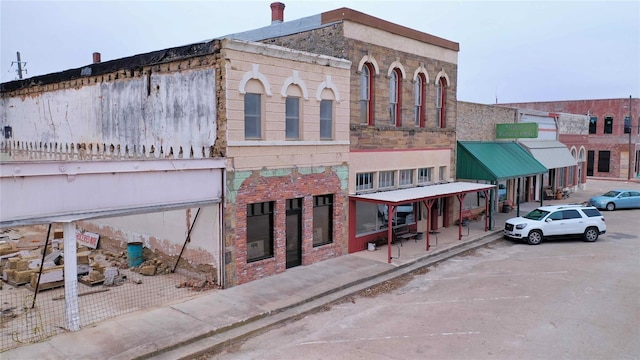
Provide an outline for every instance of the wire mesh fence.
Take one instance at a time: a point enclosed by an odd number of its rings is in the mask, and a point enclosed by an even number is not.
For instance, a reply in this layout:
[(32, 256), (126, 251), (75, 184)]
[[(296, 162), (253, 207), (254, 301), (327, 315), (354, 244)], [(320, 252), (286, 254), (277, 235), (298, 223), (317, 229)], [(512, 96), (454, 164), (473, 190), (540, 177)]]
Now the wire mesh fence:
[[(70, 319), (74, 313), (69, 308), (67, 296), (77, 303), (77, 324), (81, 328), (128, 313), (180, 301), (218, 288), (216, 277), (216, 268), (207, 252), (191, 250), (186, 242), (184, 253), (169, 255), (161, 249), (151, 249), (140, 243), (126, 243), (101, 236), (99, 245), (94, 249), (76, 243), (77, 273), (68, 275), (64, 270), (64, 242), (57, 236), (46, 242), (47, 232), (46, 226), (0, 229), (0, 251), (2, 275), (0, 294), (0, 353), (24, 345), (44, 341), (63, 332), (72, 330), (73, 324)], [(67, 276), (75, 276), (78, 281), (64, 281)]]

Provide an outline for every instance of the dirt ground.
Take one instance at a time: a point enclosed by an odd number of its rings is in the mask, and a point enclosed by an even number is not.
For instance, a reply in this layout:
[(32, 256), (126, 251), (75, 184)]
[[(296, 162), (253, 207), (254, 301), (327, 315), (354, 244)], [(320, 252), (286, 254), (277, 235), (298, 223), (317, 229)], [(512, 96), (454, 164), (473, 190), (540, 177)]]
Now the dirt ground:
[[(125, 250), (101, 238), (99, 249), (92, 250), (90, 256), (91, 269), (96, 267), (106, 269), (117, 269), (116, 275), (107, 277), (109, 281), (81, 281), (89, 279), (84, 275), (79, 276), (77, 293), (81, 328), (120, 315), (157, 306), (180, 302), (208, 291), (218, 291), (218, 287), (208, 280), (193, 277), (193, 269), (181, 270), (182, 260), (178, 265), (175, 272), (171, 272), (172, 265), (158, 260), (147, 248), (144, 252), (144, 262), (137, 268), (128, 268)], [(27, 344), (39, 342), (62, 332), (67, 328), (66, 318), (64, 281), (55, 283), (40, 284), (37, 295), (30, 283), (3, 282), (0, 291), (0, 352)], [(19, 256), (37, 257), (39, 263), (47, 232), (47, 228), (39, 226), (3, 230), (0, 234), (1, 241), (15, 245), (21, 244)], [(9, 260), (3, 257), (1, 264), (3, 271)], [(154, 275), (143, 275), (143, 266)]]

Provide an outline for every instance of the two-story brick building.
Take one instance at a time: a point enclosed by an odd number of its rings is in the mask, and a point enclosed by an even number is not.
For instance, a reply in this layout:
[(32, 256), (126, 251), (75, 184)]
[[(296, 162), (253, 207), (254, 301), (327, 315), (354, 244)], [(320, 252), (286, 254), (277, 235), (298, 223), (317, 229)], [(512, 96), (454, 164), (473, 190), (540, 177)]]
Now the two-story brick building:
[[(300, 19), (284, 21), (284, 3), (271, 3), (272, 25), (227, 36), (234, 38), (256, 41), (348, 59), (352, 63), (349, 111), (350, 126), (349, 193), (352, 197), (349, 209), (349, 251), (364, 250), (367, 241), (387, 231), (387, 205), (368, 202), (356, 196), (453, 182), (455, 171), (455, 144), (458, 44), (454, 42), (396, 24), (347, 8), (342, 8)], [(451, 225), (458, 215), (459, 207), (454, 194), (443, 194), (435, 199), (432, 210), (417, 206), (419, 202), (407, 204), (403, 213), (397, 214), (394, 223), (415, 223), (417, 218), (429, 217), (431, 229)]]
[[(93, 217), (81, 215), (79, 226), (116, 242), (139, 242), (171, 264), (179, 255), (203, 276), (227, 287), (284, 271), (288, 267), (311, 263), (346, 253), (346, 229), (349, 138), (349, 61), (266, 44), (228, 39), (215, 40), (104, 62), (97, 61), (85, 67), (2, 84), (2, 112), (0, 121), (5, 137), (2, 145), (7, 161), (59, 163), (60, 169), (69, 169), (76, 177), (78, 169), (96, 163), (115, 175), (145, 169), (158, 160), (178, 168), (185, 162), (195, 167), (208, 166), (207, 159), (222, 159), (225, 164), (224, 184), (208, 184), (208, 188), (217, 188), (224, 191), (216, 200), (201, 206), (166, 211), (166, 203), (125, 216), (119, 210)], [(197, 188), (203, 184), (174, 183), (173, 188), (157, 188), (158, 196), (186, 187)], [(113, 204), (119, 196), (126, 198), (135, 187), (125, 187), (119, 190), (108, 190)], [(154, 191), (144, 184), (135, 184), (146, 192)], [(92, 209), (82, 208), (73, 210), (91, 213)], [(186, 237), (190, 246), (182, 246)]]
[[(629, 179), (637, 177), (640, 172), (640, 98), (628, 98), (598, 99), (507, 103), (498, 105), (557, 113), (559, 112), (589, 116), (589, 127), (586, 139), (586, 153), (584, 169), (579, 170), (587, 176), (622, 179)], [(584, 144), (582, 136), (577, 137), (571, 134), (561, 133), (559, 140), (571, 148), (578, 142)]]

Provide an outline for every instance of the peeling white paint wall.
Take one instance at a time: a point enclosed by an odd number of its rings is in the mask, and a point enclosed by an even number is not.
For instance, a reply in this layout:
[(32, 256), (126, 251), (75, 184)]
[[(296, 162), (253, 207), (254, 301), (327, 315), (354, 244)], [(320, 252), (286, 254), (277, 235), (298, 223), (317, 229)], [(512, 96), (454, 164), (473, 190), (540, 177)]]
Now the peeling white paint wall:
[(84, 143), (99, 146), (120, 145), (123, 152), (126, 146), (131, 153), (135, 147), (137, 153), (142, 153), (143, 145), (147, 156), (153, 146), (157, 157), (161, 149), (167, 157), (172, 147), (176, 158), (182, 146), (185, 158), (189, 158), (192, 147), (196, 158), (202, 156), (202, 148), (213, 146), (216, 139), (215, 69), (202, 69), (168, 73), (154, 73), (147, 77), (111, 81), (75, 88), (60, 89), (27, 96), (4, 98), (0, 100), (4, 115), (0, 117), (0, 126), (12, 126), (12, 140), (29, 143), (65, 144)]

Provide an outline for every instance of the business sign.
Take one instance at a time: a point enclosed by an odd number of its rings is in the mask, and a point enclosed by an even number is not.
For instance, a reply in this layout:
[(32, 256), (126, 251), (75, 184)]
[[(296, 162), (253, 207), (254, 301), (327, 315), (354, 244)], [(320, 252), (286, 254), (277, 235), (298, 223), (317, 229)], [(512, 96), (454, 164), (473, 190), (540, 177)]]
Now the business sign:
[(81, 245), (92, 249), (96, 249), (98, 244), (99, 236), (99, 235), (94, 233), (83, 231), (85, 232), (83, 232), (76, 230), (76, 237), (77, 243)]
[(509, 123), (507, 124), (496, 124), (496, 139), (517, 138), (538, 138), (538, 123)]

